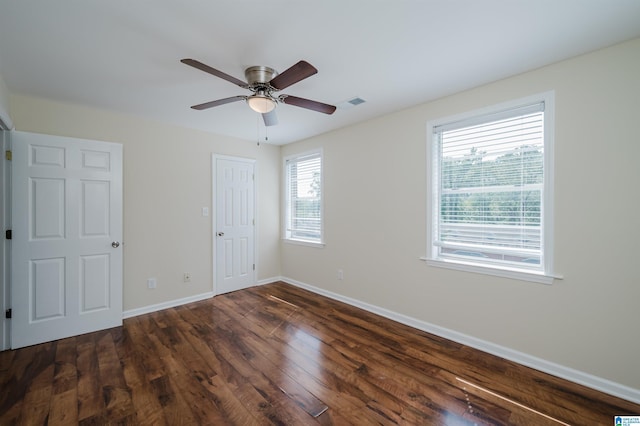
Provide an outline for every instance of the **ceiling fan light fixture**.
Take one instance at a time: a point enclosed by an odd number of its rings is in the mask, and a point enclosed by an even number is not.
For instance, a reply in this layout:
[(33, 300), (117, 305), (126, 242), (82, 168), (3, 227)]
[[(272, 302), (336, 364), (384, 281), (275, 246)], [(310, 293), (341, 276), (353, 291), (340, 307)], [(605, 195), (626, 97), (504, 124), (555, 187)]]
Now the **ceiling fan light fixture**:
[(251, 109), (259, 113), (263, 114), (271, 112), (276, 106), (276, 102), (271, 98), (266, 96), (255, 94), (247, 98), (247, 102)]
[(238, 101), (245, 100), (251, 109), (262, 114), (266, 126), (271, 126), (278, 123), (274, 111), (278, 103), (282, 103), (326, 114), (332, 114), (337, 110), (335, 106), (312, 100), (284, 94), (276, 96), (274, 93), (293, 85), (317, 73), (317, 69), (303, 59), (278, 75), (274, 69), (264, 66), (253, 66), (246, 69), (245, 74), (247, 83), (212, 67), (193, 59), (186, 58), (180, 61), (185, 64), (227, 81), (244, 89), (250, 90), (253, 94), (249, 96), (239, 95), (191, 106), (196, 110), (203, 110)]

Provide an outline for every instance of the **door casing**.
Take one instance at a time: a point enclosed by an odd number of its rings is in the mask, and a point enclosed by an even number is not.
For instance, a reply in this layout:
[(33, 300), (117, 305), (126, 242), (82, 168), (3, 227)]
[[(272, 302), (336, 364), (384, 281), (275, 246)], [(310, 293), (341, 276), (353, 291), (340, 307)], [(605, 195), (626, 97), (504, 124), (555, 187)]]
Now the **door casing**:
[[(5, 318), (5, 312), (10, 308), (11, 294), (10, 281), (9, 279), (11, 271), (10, 240), (5, 239), (5, 235), (1, 235), (0, 254), (0, 350), (6, 350), (10, 349), (10, 320)], [(2, 122), (0, 119), (0, 143), (2, 150), (2, 157), (0, 160), (0, 178), (2, 182), (0, 185), (0, 209), (2, 233), (10, 229), (11, 219), (11, 162), (5, 158), (5, 151), (10, 151), (11, 147), (10, 140), (11, 132), (7, 130), (2, 130)]]

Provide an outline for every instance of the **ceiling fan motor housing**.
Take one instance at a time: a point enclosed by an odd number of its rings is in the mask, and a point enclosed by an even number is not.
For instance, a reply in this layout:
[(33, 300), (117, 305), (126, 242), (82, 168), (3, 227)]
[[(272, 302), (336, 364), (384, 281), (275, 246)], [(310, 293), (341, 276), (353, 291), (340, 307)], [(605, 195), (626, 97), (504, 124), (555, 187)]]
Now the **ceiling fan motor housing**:
[(261, 66), (253, 66), (245, 69), (245, 76), (247, 80), (248, 84), (250, 88), (264, 86), (268, 86), (268, 83), (275, 77), (276, 73), (274, 69), (269, 67)]

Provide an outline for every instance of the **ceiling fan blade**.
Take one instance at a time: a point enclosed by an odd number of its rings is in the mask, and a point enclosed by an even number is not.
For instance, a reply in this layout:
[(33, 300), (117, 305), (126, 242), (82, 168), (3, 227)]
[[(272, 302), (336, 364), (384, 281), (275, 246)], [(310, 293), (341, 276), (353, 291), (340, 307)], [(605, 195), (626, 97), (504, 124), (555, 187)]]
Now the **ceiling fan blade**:
[(335, 112), (336, 106), (331, 105), (311, 100), (288, 95), (282, 97), (282, 101), (286, 104), (300, 107), (327, 114), (331, 114)]
[(223, 72), (213, 68), (196, 60), (192, 59), (182, 59), (180, 62), (198, 69), (230, 82), (241, 87), (246, 88), (248, 87), (247, 83)]
[(262, 115), (264, 122), (265, 126), (273, 126), (278, 124), (278, 119), (276, 114), (276, 110), (275, 109), (267, 113), (263, 113)]
[(278, 75), (270, 81), (270, 85), (277, 90), (282, 90), (296, 83), (317, 73), (319, 71), (306, 61), (300, 61)]
[(214, 107), (221, 105), (246, 99), (246, 96), (236, 96), (222, 99), (192, 106), (191, 105), (191, 109), (202, 110)]

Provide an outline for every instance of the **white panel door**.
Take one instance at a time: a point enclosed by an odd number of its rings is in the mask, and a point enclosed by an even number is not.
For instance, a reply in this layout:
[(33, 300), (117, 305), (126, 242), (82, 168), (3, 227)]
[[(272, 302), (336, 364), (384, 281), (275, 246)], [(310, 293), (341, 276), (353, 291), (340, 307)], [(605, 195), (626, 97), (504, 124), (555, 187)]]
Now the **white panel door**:
[(214, 161), (216, 170), (215, 194), (216, 214), (214, 226), (215, 232), (215, 258), (216, 295), (249, 287), (255, 285), (254, 234), (255, 227), (254, 218), (254, 162), (250, 160), (216, 157)]
[(16, 348), (122, 325), (122, 248), (120, 244), (122, 236), (122, 146), (118, 144), (19, 132), (12, 132), (12, 159), (12, 314), (11, 347)]

